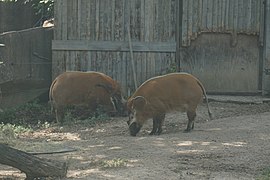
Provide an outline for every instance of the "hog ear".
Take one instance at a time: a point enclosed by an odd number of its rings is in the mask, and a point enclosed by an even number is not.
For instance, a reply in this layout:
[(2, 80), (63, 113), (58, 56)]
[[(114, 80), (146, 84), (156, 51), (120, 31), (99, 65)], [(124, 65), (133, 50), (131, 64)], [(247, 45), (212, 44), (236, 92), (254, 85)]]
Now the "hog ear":
[(113, 88), (111, 84), (100, 83), (95, 85), (98, 87), (100, 87), (104, 88), (107, 92), (107, 93), (111, 95), (112, 93), (113, 95)]
[(145, 98), (142, 96), (138, 96), (132, 99), (133, 103), (133, 108), (136, 110), (143, 110), (143, 109), (146, 104), (147, 103)]

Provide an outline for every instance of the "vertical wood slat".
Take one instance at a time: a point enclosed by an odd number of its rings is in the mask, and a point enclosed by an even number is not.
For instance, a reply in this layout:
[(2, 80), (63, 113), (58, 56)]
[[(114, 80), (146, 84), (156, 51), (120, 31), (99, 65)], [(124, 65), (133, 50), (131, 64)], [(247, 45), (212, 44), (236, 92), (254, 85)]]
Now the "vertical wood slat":
[(96, 25), (96, 16), (95, 18), (96, 12), (96, 8), (95, 1), (90, 1), (89, 3), (89, 0), (85, 0), (87, 1), (89, 5), (88, 7), (89, 7), (88, 11), (89, 21), (87, 22), (88, 30), (89, 31), (87, 35), (87, 39), (91, 40), (95, 40), (96, 30), (95, 31)]
[[(243, 30), (247, 28), (245, 28), (246, 23), (245, 18), (246, 20), (246, 16), (244, 19), (245, 13), (245, 9), (243, 7), (243, 0), (238, 0), (237, 19), (238, 19), (237, 23), (237, 27), (238, 31), (243, 32), (245, 31)], [(247, 1), (245, 0), (245, 4)]]
[(100, 2), (101, 1), (96, 1), (96, 6), (95, 11), (96, 9), (95, 18), (96, 16), (95, 23), (95, 40), (99, 40), (99, 34), (100, 32), (99, 33), (100, 27), (100, 23), (99, 25), (100, 20), (99, 22), (100, 16), (100, 4), (99, 6)]
[(218, 0), (217, 5), (217, 27), (216, 31), (219, 32), (220, 32), (220, 31), (222, 28), (222, 12), (223, 14), (222, 0)]
[[(208, 2), (207, 4), (208, 1), (207, 0), (203, 0), (202, 7), (202, 29), (207, 29), (207, 10)], [(185, 23), (184, 21), (183, 23)]]
[(265, 27), (264, 38), (263, 59), (263, 77), (262, 86), (263, 94), (266, 95), (266, 94), (269, 95), (270, 93), (270, 23), (269, 25), (270, 17), (270, 0), (265, 0), (265, 6), (264, 23)]
[(246, 14), (245, 18), (247, 19), (247, 24), (246, 24), (248, 31), (251, 31), (251, 11), (252, 7), (251, 6), (251, 1), (253, 0), (248, 0), (248, 2), (246, 2), (246, 7), (247, 5), (246, 10)]
[[(62, 16), (63, 18), (64, 7), (62, 12), (61, 10), (62, 5), (63, 7), (63, 1), (56, 1), (55, 4), (54, 14), (55, 16), (55, 27), (59, 29), (58, 31), (54, 31), (54, 39), (59, 40), (63, 39), (62, 38), (62, 33), (63, 29), (62, 22), (63, 24)], [(61, 60), (62, 61), (61, 55), (64, 55), (60, 52), (57, 52), (53, 51), (52, 54), (52, 81), (58, 74), (62, 73), (61, 72), (59, 65)]]
[(238, 14), (239, 10), (238, 12), (239, 7), (238, 0), (234, 2), (233, 7), (234, 5), (233, 18), (233, 31), (238, 32), (236, 31), (238, 28)]
[(227, 10), (226, 5), (226, 0), (221, 0), (222, 11), (221, 14), (221, 24), (220, 31), (221, 33), (224, 28), (225, 30), (226, 24), (226, 14)]
[(67, 31), (68, 33), (68, 5), (67, 1), (59, 1), (62, 2), (62, 5), (59, 7), (58, 8), (59, 11), (63, 13), (60, 14), (61, 16), (59, 20), (60, 22), (58, 23), (61, 23), (61, 27), (60, 27), (59, 31), (61, 34), (61, 36), (59, 36), (59, 39), (63, 40), (67, 40), (68, 38)]
[(197, 35), (197, 33), (199, 25), (199, 19), (198, 21), (199, 15), (198, 16), (199, 10), (199, 1), (193, 0), (193, 7), (194, 7), (192, 15), (191, 13), (192, 17), (192, 28), (191, 26), (192, 31), (191, 35), (191, 39), (195, 38)]
[[(70, 3), (72, 4), (68, 4), (68, 12), (70, 15), (70, 23), (68, 23), (68, 39), (73, 40), (77, 39), (79, 38), (77, 32), (79, 27), (77, 26), (78, 20), (78, 1), (80, 0), (74, 0)], [(76, 69), (76, 51), (70, 51), (67, 53), (66, 66), (66, 70), (71, 71), (77, 70)]]
[[(63, 5), (61, 5), (62, 1), (56, 1), (55, 4), (54, 13), (55, 17), (55, 21), (54, 24), (56, 28), (62, 29), (61, 25), (62, 19), (61, 20), (62, 15), (59, 13), (62, 13), (62, 11), (60, 11), (60, 7)], [(54, 39), (58, 40), (62, 39), (60, 38), (61, 34), (61, 31), (57, 30), (59, 31), (54, 31)]]
[(85, 25), (82, 25), (82, 15), (81, 17), (82, 9), (82, 0), (78, 0), (77, 5), (77, 19), (76, 23), (77, 29), (77, 39), (81, 39), (81, 29), (82, 29), (81, 27)]
[[(154, 12), (155, 8), (154, 10), (155, 5), (154, 7), (155, 2), (151, 1), (148, 1), (149, 3), (148, 7), (153, 11), (148, 14), (149, 16), (149, 23), (148, 21), (149, 25), (148, 27), (149, 29), (149, 39), (148, 39), (150, 42), (154, 40), (154, 33), (155, 29), (153, 28), (154, 26), (155, 21), (154, 16), (155, 18), (154, 14), (155, 14)], [(154, 76), (155, 68), (155, 58), (153, 53), (149, 53), (147, 54), (148, 56), (148, 78), (152, 78), (150, 77)]]
[(80, 32), (77, 34), (79, 34), (79, 38), (80, 40), (87, 39), (87, 35), (86, 35), (89, 30), (88, 31), (88, 27), (87, 25), (89, 20), (87, 19), (89, 19), (88, 14), (89, 9), (83, 8), (86, 7), (87, 7), (89, 3), (88, 3), (84, 0), (80, 0), (78, 6), (78, 10), (79, 8), (78, 12), (79, 16), (78, 14), (78, 24)]
[(217, 31), (218, 23), (218, 18), (217, 20), (218, 16), (218, 11), (217, 13), (218, 7), (218, 3), (217, 5), (218, 0), (214, 0), (212, 6), (213, 11), (212, 12), (212, 23), (211, 27), (212, 25), (211, 31)]
[(187, 33), (190, 38), (192, 35), (192, 31), (193, 17), (193, 1), (191, 0), (190, 2), (189, 0), (188, 11), (187, 13), (189, 18), (187, 26), (187, 32), (189, 33)]
[(110, 26), (111, 30), (111, 40), (115, 40), (115, 35), (114, 37), (115, 33), (115, 29), (113, 27), (115, 23), (115, 16), (116, 18), (115, 11), (115, 0), (112, 0), (111, 2), (112, 10), (111, 8), (111, 13), (110, 13), (112, 18), (111, 21), (111, 28)]
[[(259, 34), (259, 42), (260, 46), (263, 46), (264, 42), (264, 23), (260, 23), (259, 28), (260, 33)], [(261, 0), (260, 7), (261, 7), (260, 10), (260, 22), (265, 22), (264, 19), (265, 12), (264, 11), (264, 4)]]

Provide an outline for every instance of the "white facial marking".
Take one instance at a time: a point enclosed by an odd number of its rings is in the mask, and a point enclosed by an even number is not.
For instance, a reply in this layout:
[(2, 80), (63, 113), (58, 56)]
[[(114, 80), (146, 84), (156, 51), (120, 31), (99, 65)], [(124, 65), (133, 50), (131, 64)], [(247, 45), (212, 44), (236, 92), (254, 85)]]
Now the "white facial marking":
[(136, 122), (136, 110), (133, 109), (133, 112), (129, 115), (130, 121), (130, 125), (134, 122)]
[(115, 111), (117, 111), (115, 104), (113, 101), (113, 99), (114, 98), (110, 97), (110, 100), (112, 104)]

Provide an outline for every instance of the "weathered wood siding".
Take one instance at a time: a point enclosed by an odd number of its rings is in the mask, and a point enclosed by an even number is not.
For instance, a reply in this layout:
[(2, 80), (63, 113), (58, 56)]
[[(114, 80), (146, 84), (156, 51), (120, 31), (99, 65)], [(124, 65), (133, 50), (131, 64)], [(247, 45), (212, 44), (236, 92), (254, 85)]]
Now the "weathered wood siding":
[(0, 66), (0, 108), (5, 108), (18, 105), (26, 102), (48, 91), (51, 81), (51, 41), (53, 37), (53, 30), (49, 28), (44, 28), (40, 27), (40, 28), (27, 29), (22, 31), (18, 31), (8, 32), (0, 35), (0, 44), (4, 44), (0, 49), (0, 61), (3, 62)]
[(264, 9), (263, 0), (183, 0), (183, 16), (182, 39), (182, 46), (189, 46), (192, 40), (196, 39), (200, 34), (205, 32), (212, 33), (241, 33), (251, 35), (258, 35), (262, 44), (263, 32), (263, 25)]
[(37, 15), (32, 7), (32, 3), (27, 3), (25, 4), (23, 0), (20, 0), (15, 2), (13, 1), (5, 1), (7, 2), (0, 1), (0, 33), (11, 31), (16, 31), (29, 28), (40, 26), (38, 23), (41, 17), (40, 15)]
[(89, 71), (98, 71), (103, 72), (120, 82), (124, 90), (127, 94), (135, 89), (134, 84), (129, 46), (128, 30), (130, 29), (130, 34), (134, 55), (134, 59), (136, 78), (139, 85), (147, 79), (153, 76), (166, 73), (175, 61), (175, 10), (176, 12), (175, 0), (109, 0), (75, 0), (69, 1), (63, 0), (55, 1), (55, 31), (53, 45), (53, 77), (64, 71), (72, 70)]
[(259, 93), (259, 63), (260, 61), (258, 36), (253, 36), (240, 34), (234, 37), (237, 42), (236, 46), (231, 45), (231, 34), (219, 34), (203, 33), (194, 41), (193, 41), (189, 47), (182, 48), (181, 69), (198, 77), (203, 83), (207, 89), (208, 92), (231, 93)]
[(262, 59), (263, 57), (262, 63), (263, 61), (262, 70), (263, 82), (262, 84), (263, 88), (262, 88), (264, 96), (265, 95), (270, 95), (270, 22), (270, 0), (265, 0), (265, 13), (264, 24), (265, 24), (264, 31), (264, 39), (263, 52)]
[(181, 43), (180, 62), (181, 70), (191, 73), (198, 77), (205, 85), (208, 91), (212, 92), (227, 93), (256, 93), (261, 91), (262, 87), (262, 68), (261, 63), (262, 61), (260, 51), (263, 45), (264, 39), (264, 7), (263, 0), (198, 0), (183, 0), (182, 39)]
[(129, 28), (134, 56), (135, 75), (139, 85), (150, 77), (177, 70), (193, 73), (202, 81), (208, 91), (220, 93), (256, 93), (262, 91), (265, 75), (263, 67), (267, 68), (265, 52), (268, 49), (263, 46), (270, 44), (265, 42), (264, 30), (266, 25), (265, 18), (265, 0), (156, 0), (56, 0), (55, 5), (55, 29), (54, 40), (52, 44), (53, 54), (53, 78), (62, 72), (70, 70), (91, 71), (102, 71), (120, 82), (127, 95), (135, 89), (132, 62), (129, 43)]

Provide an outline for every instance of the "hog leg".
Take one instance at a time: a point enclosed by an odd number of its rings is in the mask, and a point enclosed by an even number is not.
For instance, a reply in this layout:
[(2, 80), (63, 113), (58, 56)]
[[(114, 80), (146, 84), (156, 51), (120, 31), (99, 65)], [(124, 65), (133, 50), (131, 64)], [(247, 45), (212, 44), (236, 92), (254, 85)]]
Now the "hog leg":
[(159, 125), (158, 119), (154, 117), (153, 120), (153, 126), (152, 130), (149, 135), (154, 135), (156, 132), (158, 128), (158, 123)]
[(165, 117), (165, 112), (164, 114), (160, 114), (154, 117), (153, 120), (153, 128), (150, 134), (148, 135), (152, 135), (156, 134), (160, 135), (162, 131), (162, 127)]
[(188, 122), (187, 129), (186, 128), (185, 132), (190, 132), (192, 128), (193, 130), (194, 128), (194, 122), (196, 115), (196, 111), (187, 111)]
[(57, 106), (59, 107), (55, 108), (55, 111), (57, 123), (62, 123), (64, 118), (64, 108), (62, 107)]
[(159, 121), (157, 134), (160, 135), (162, 131), (162, 127), (164, 123), (165, 115), (166, 114), (161, 114), (159, 117), (160, 120)]

